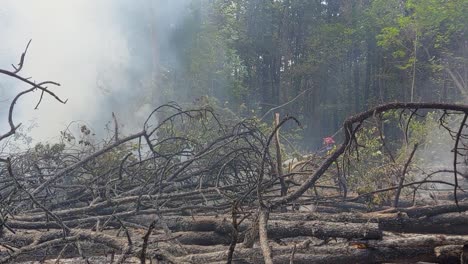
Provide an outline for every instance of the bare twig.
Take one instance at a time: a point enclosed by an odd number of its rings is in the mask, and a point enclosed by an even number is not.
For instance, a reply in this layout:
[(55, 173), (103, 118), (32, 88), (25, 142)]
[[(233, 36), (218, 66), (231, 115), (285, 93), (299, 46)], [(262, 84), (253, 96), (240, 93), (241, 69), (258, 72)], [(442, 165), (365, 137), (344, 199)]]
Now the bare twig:
[(296, 251), (296, 245), (295, 243), (291, 252), (290, 258), (290, 262), (288, 263), (293, 264), (294, 264), (294, 259)]
[(13, 73), (17, 74), (18, 73), (22, 70), (24, 63), (25, 59), (29, 46), (31, 43), (32, 39), (31, 38), (27, 44), (25, 49), (21, 55), (20, 60), (17, 67), (12, 64), (12, 67), (16, 70)]
[(458, 187), (457, 168), (458, 163), (457, 160), (459, 153), (459, 145), (460, 139), (468, 117), (468, 113), (466, 111), (463, 119), (461, 123), (457, 134), (455, 139), (454, 154), (453, 162), (454, 178), (454, 184), (455, 182), (454, 191), (454, 199), (457, 206), (458, 208), (459, 201), (458, 203), (457, 191)]
[(260, 121), (263, 121), (266, 117), (267, 116), (272, 112), (277, 110), (288, 105), (292, 103), (302, 96), (303, 95), (311, 89), (306, 89), (300, 93), (295, 97), (291, 100), (283, 104), (272, 108), (267, 111), (260, 119)]
[(140, 258), (140, 262), (141, 264), (145, 264), (146, 262), (146, 252), (148, 244), (148, 241), (152, 231), (155, 227), (156, 223), (156, 220), (154, 220), (149, 226), (147, 231), (143, 238), (143, 242), (141, 252)]
[(114, 123), (114, 136), (115, 134), (114, 139), (116, 143), (119, 139), (119, 137), (118, 126), (119, 128), (118, 122), (116, 116), (114, 112), (112, 112), (112, 116)]
[(418, 144), (414, 144), (413, 150), (412, 151), (407, 161), (404, 166), (403, 170), (400, 176), (400, 180), (398, 186), (395, 196), (393, 207), (398, 207), (398, 204), (400, 195), (404, 182), (406, 173), (416, 151), (418, 146)]

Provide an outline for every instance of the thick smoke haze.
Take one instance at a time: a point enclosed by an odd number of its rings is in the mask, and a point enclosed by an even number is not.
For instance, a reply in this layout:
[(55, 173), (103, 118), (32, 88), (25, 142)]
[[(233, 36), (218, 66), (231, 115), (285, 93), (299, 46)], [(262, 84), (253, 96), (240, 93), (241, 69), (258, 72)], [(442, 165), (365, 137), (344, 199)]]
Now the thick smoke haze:
[[(151, 74), (157, 48), (158, 53), (170, 54), (169, 45), (155, 44), (155, 38), (162, 40), (169, 39), (170, 30), (165, 30), (176, 23), (187, 1), (139, 1), (91, 0), (69, 1), (57, 0), (35, 1), (2, 0), (0, 8), (0, 34), (2, 38), (2, 44), (0, 48), (0, 67), (4, 69), (12, 69), (10, 64), (16, 64), (29, 39), (32, 39), (22, 76), (29, 76), (38, 81), (52, 80), (60, 83), (61, 87), (49, 87), (63, 99), (68, 99), (68, 103), (63, 105), (46, 96), (38, 110), (33, 109), (39, 97), (39, 92), (22, 98), (16, 107), (14, 116), (16, 123), (22, 123), (26, 127), (35, 125), (30, 134), (35, 140), (53, 140), (72, 121), (80, 121), (90, 124), (98, 135), (103, 135), (105, 124), (110, 121), (112, 112), (116, 113), (126, 132), (137, 131), (142, 119), (150, 112), (153, 105), (165, 100), (156, 96), (157, 92)], [(0, 76), (0, 116), (3, 120), (0, 127), (4, 132), (9, 103), (15, 94), (27, 87), (25, 85), (4, 76)], [(151, 26), (159, 35), (151, 36)]]

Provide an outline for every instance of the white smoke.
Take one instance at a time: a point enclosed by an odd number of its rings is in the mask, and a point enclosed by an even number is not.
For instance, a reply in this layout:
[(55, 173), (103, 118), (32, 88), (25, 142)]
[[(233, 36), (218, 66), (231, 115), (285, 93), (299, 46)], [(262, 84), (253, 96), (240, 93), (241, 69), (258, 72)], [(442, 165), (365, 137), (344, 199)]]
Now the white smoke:
[[(52, 0), (41, 1), (9, 0), (3, 0), (0, 9), (0, 36), (2, 36), (2, 44), (0, 48), (1, 68), (11, 68), (10, 63), (17, 63), (20, 55), (29, 39), (33, 40), (27, 55), (24, 69), (21, 74), (27, 77), (31, 76), (38, 81), (51, 80), (59, 82), (62, 86), (50, 89), (64, 99), (70, 99), (66, 105), (62, 105), (46, 96), (38, 110), (33, 110), (38, 98), (38, 92), (23, 98), (16, 107), (15, 118), (17, 123), (21, 122), (27, 127), (33, 119), (39, 126), (32, 131), (32, 137), (42, 140), (57, 136), (62, 129), (72, 120), (91, 120), (102, 111), (107, 111), (99, 107), (106, 94), (96, 89), (99, 71), (106, 68), (108, 74), (119, 77), (128, 60), (128, 54), (127, 43), (115, 20), (112, 8), (113, 4), (112, 0), (89, 1), (74, 1)], [(23, 83), (7, 81), (5, 76), (1, 76), (0, 101), (9, 100), (19, 91), (27, 88)], [(2, 105), (2, 132), (6, 129), (5, 125), (6, 101)], [(111, 93), (120, 86), (107, 86)]]
[[(137, 130), (156, 103), (165, 102), (164, 98), (154, 98), (161, 95), (151, 80), (152, 51), (172, 59), (175, 66), (178, 56), (171, 45), (171, 34), (187, 13), (190, 0), (137, 0), (133, 1), (121, 0), (44, 0), (40, 1), (28, 0), (1, 0), (0, 11), (0, 33), (2, 44), (0, 48), (0, 69), (12, 69), (11, 64), (16, 64), (28, 41), (32, 40), (21, 75), (39, 81), (52, 80), (60, 83), (62, 87), (48, 87), (63, 99), (70, 99), (65, 106), (46, 96), (38, 110), (33, 109), (39, 97), (39, 92), (23, 97), (15, 107), (14, 121), (26, 127), (36, 125), (29, 134), (37, 141), (54, 140), (71, 121), (83, 121), (91, 124), (98, 134), (102, 134), (106, 122), (111, 120), (111, 113), (115, 112), (126, 133)], [(7, 131), (7, 118), (8, 106), (15, 94), (28, 87), (5, 76), (0, 75), (0, 133)], [(156, 32), (156, 36), (151, 36), (152, 29)]]

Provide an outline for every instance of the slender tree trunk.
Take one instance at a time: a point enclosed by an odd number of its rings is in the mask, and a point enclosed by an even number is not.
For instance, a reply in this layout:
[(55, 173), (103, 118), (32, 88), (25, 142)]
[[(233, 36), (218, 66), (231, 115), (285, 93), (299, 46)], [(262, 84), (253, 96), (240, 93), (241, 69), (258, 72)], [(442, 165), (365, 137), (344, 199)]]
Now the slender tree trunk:
[(410, 102), (414, 102), (415, 88), (416, 70), (417, 54), (418, 36), (418, 32), (416, 31), (415, 35), (416, 33), (414, 44), (414, 59), (413, 63), (412, 80), (411, 89)]

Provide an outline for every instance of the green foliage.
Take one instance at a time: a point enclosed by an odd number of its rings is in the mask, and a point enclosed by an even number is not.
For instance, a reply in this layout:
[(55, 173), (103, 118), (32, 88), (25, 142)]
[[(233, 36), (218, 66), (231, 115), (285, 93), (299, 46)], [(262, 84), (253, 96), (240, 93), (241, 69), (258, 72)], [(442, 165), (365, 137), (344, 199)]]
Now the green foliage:
[(32, 150), (34, 154), (32, 155), (39, 158), (39, 157), (47, 159), (54, 159), (58, 160), (58, 159), (63, 152), (65, 148), (66, 145), (62, 143), (52, 144), (52, 145), (48, 143), (44, 144), (43, 143), (39, 143), (34, 146), (33, 150)]
[[(417, 174), (412, 173), (412, 169), (416, 166), (424, 167), (429, 166), (426, 152), (435, 149), (442, 150), (449, 146), (446, 141), (449, 137), (444, 129), (439, 129), (439, 123), (440, 113), (434, 112), (427, 113), (423, 116), (409, 114), (398, 111), (389, 111), (382, 115), (383, 123), (369, 123), (362, 128), (356, 135), (356, 139), (359, 146), (357, 151), (351, 151), (349, 157), (345, 157), (346, 164), (349, 164), (349, 172), (348, 183), (350, 189), (358, 194), (363, 194), (390, 187), (396, 186), (414, 145), (418, 144), (418, 153), (412, 160), (412, 164), (407, 171), (411, 172), (404, 179), (408, 182), (414, 181)], [(394, 197), (394, 192), (383, 192), (369, 196), (369, 205), (379, 205), (385, 203), (389, 204)], [(383, 131), (385, 125), (387, 125), (399, 128), (399, 136), (390, 140), (385, 135)], [(445, 155), (443, 151), (435, 152), (428, 155), (435, 157), (439, 155), (438, 159), (445, 159), (441, 155)], [(382, 137), (385, 141), (385, 147), (383, 144)], [(433, 163), (436, 158), (429, 161)]]
[[(408, 0), (405, 4), (400, 13), (394, 13), (393, 18), (385, 17), (390, 23), (383, 27), (381, 33), (377, 35), (378, 44), (393, 54), (394, 58), (400, 60), (404, 58), (407, 60), (396, 65), (399, 69), (404, 70), (408, 69), (413, 63), (417, 56), (421, 63), (434, 64), (433, 70), (438, 71), (437, 65), (441, 67), (441, 59), (454, 56), (458, 50), (455, 45), (461, 40), (466, 32), (467, 19), (466, 14), (468, 6), (467, 1), (463, 0), (437, 1), (439, 0)], [(424, 49), (426, 54), (422, 55), (414, 54), (414, 45)], [(383, 5), (378, 0), (373, 5)], [(439, 60), (432, 56), (440, 56)]]
[[(349, 184), (349, 188), (359, 194), (362, 194), (377, 190), (389, 186), (393, 186), (394, 182), (395, 164), (392, 164), (390, 157), (382, 145), (379, 134), (379, 129), (375, 126), (370, 125), (370, 126), (364, 128), (358, 133), (356, 138), (358, 143), (361, 147), (358, 152), (350, 153), (350, 165), (348, 182)], [(388, 200), (388, 194), (381, 194), (372, 196), (371, 204), (380, 204)]]
[[(340, 23), (328, 23), (317, 28), (317, 31), (313, 33), (309, 40), (309, 48), (314, 52), (313, 56), (309, 56), (309, 63), (316, 64), (326, 63), (330, 61), (339, 59), (346, 55), (348, 51), (351, 47), (353, 43), (352, 37), (355, 32), (355, 30)], [(320, 38), (314, 37), (316, 36), (320, 36)]]

